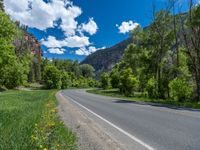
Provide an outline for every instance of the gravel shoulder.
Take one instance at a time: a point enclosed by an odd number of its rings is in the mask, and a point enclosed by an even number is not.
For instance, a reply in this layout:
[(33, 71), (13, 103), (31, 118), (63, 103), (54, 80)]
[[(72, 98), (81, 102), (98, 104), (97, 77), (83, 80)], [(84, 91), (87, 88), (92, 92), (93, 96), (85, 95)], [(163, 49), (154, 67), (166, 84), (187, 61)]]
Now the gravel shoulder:
[(67, 127), (72, 129), (73, 132), (76, 133), (78, 139), (77, 143), (80, 150), (123, 150), (122, 146), (118, 144), (115, 139), (112, 139), (99, 125), (95, 123), (95, 121), (90, 118), (76, 106), (72, 104), (69, 100), (62, 96), (61, 92), (56, 93), (56, 97), (59, 103), (58, 110), (59, 110), (59, 114), (61, 118), (64, 122)]

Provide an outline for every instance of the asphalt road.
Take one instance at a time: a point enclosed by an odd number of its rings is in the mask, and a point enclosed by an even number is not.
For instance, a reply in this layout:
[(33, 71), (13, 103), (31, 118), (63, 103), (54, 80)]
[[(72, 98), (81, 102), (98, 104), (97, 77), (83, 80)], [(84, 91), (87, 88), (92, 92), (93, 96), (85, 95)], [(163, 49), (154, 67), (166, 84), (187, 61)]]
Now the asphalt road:
[(69, 99), (75, 105), (90, 115), (90, 117), (98, 117), (97, 121), (100, 125), (105, 126), (105, 130), (107, 129), (108, 132), (114, 132), (113, 136), (127, 146), (127, 149), (132, 149), (130, 145), (136, 143), (145, 149), (170, 150), (200, 150), (200, 111), (194, 110), (189, 110), (177, 108), (171, 108), (159, 106), (155, 106), (148, 104), (140, 104), (132, 102), (123, 101), (119, 99), (91, 94), (84, 91), (86, 90), (65, 90), (67, 91), (62, 91), (62, 95)]

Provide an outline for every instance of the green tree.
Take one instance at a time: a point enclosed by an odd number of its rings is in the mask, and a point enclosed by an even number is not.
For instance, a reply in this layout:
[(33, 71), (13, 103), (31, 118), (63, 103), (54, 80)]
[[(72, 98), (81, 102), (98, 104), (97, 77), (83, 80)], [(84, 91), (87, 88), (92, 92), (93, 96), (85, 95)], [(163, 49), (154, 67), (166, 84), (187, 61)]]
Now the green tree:
[(193, 92), (192, 87), (185, 79), (181, 78), (177, 78), (173, 79), (169, 84), (170, 92), (170, 97), (181, 102), (186, 101), (184, 100), (189, 100), (190, 96), (191, 98), (192, 92)]
[(190, 8), (186, 25), (185, 24), (184, 20), (182, 20), (182, 31), (184, 42), (185, 48), (191, 63), (191, 67), (193, 75), (194, 75), (194, 79), (196, 86), (196, 93), (197, 101), (200, 101), (200, 46), (199, 42), (200, 36), (200, 14), (200, 5), (194, 6), (193, 1), (194, 0), (190, 0)]
[(10, 19), (6, 14), (1, 11), (0, 12), (0, 20), (1, 18), (0, 25), (0, 73), (0, 86), (4, 86), (8, 88), (13, 88), (24, 83), (27, 78), (27, 64), (25, 58), (25, 57), (20, 58), (20, 59), (16, 56), (15, 51), (15, 47), (13, 46), (13, 42), (16, 36), (20, 31), (18, 30), (16, 26)]
[(91, 78), (94, 77), (94, 73), (95, 69), (90, 65), (86, 64), (82, 64), (84, 65), (80, 65), (80, 71), (82, 76), (87, 78)]
[(120, 78), (120, 74), (118, 70), (118, 68), (114, 68), (110, 74), (110, 80), (112, 88), (119, 88)]
[(79, 66), (79, 62), (77, 61), (73, 61), (75, 62), (72, 62), (71, 70), (74, 74), (77, 78), (78, 77), (81, 76), (80, 67)]
[[(139, 59), (139, 54), (141, 49), (140, 47), (135, 45), (136, 44), (130, 44), (125, 51), (123, 58), (124, 61), (127, 66), (131, 68), (134, 74), (137, 74), (137, 69), (139, 66), (140, 60), (139, 62), (140, 57)], [(136, 38), (136, 34), (134, 37)]]
[(133, 75), (132, 71), (129, 67), (128, 69), (123, 70), (121, 74), (120, 81), (120, 91), (127, 96), (129, 96), (134, 95), (134, 91), (136, 91), (138, 86), (138, 82), (137, 78)]
[(146, 86), (146, 89), (148, 93), (148, 96), (151, 98), (158, 98), (158, 90), (155, 88), (157, 88), (157, 84), (155, 78), (153, 77), (149, 79)]
[(0, 10), (2, 10), (3, 12), (4, 8), (3, 0), (0, 0)]
[(168, 54), (172, 44), (174, 41), (174, 36), (173, 31), (170, 27), (173, 21), (169, 11), (167, 10), (163, 10), (159, 12), (156, 12), (154, 15), (154, 21), (151, 27), (150, 28), (150, 34), (149, 38), (151, 38), (152, 45), (151, 49), (153, 50), (151, 56), (152, 60), (151, 64), (155, 66), (154, 74), (155, 78), (157, 81), (157, 86), (159, 98), (166, 98), (165, 94), (166, 88), (163, 84), (164, 83), (169, 80), (163, 77), (164, 73), (163, 71), (167, 60), (166, 58)]
[(72, 86), (72, 83), (70, 75), (66, 72), (62, 72), (61, 77), (62, 86), (61, 87), (62, 89), (66, 89)]
[(48, 67), (47, 65), (44, 71), (44, 81), (46, 85), (47, 88), (50, 89), (60, 89), (62, 85), (61, 78), (61, 74), (59, 70), (54, 66), (53, 65), (49, 65)]
[(110, 88), (110, 81), (109, 74), (107, 73), (103, 73), (101, 76), (101, 86), (103, 89), (107, 89)]

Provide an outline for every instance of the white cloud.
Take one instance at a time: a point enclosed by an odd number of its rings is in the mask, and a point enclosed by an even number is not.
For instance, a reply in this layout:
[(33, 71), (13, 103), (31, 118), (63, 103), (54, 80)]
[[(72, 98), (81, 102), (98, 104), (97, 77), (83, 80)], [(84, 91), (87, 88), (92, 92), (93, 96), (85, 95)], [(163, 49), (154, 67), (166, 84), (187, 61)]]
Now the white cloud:
[(85, 36), (79, 36), (75, 35), (73, 36), (67, 37), (63, 40), (58, 40), (54, 37), (53, 36), (49, 36), (47, 40), (42, 40), (41, 43), (45, 46), (49, 48), (60, 48), (65, 47), (74, 48), (78, 48), (86, 46), (89, 46), (90, 45), (89, 38)]
[(122, 24), (120, 26), (116, 24), (116, 28), (117, 26), (119, 30), (119, 33), (123, 33), (124, 34), (129, 32), (137, 28), (139, 25), (138, 23), (134, 23), (133, 21), (129, 21), (127, 22), (122, 22)]
[(73, 37), (69, 37), (65, 39), (66, 46), (71, 48), (80, 47), (86, 46), (90, 45), (89, 38), (85, 36), (71, 36)]
[(88, 23), (87, 24), (83, 23), (82, 23), (80, 27), (79, 27), (81, 32), (86, 32), (90, 34), (90, 35), (94, 35), (96, 33), (98, 29), (98, 27), (96, 23), (93, 18), (90, 18)]
[(80, 8), (76, 6), (75, 6), (68, 0), (53, 0), (47, 3), (42, 0), (22, 0), (18, 1), (14, 0), (4, 0), (5, 10), (12, 18), (13, 20), (20, 21), (21, 24), (26, 25), (30, 27), (35, 28), (42, 30), (44, 30), (48, 28), (53, 28), (56, 20), (61, 19), (61, 24), (60, 26), (67, 36), (72, 35), (74, 35), (76, 31), (78, 23), (75, 19), (79, 16), (80, 16), (82, 12)]
[(91, 46), (87, 48), (85, 47), (83, 47), (75, 51), (75, 54), (85, 56), (87, 56), (97, 51), (97, 50), (104, 49), (107, 47), (97, 48), (93, 46)]
[(48, 49), (48, 52), (52, 54), (64, 54), (65, 50), (66, 49), (60, 48), (52, 48)]
[(63, 46), (62, 42), (64, 41), (61, 41), (57, 40), (54, 36), (50, 36), (46, 39), (48, 40), (43, 40), (45, 39), (41, 40), (42, 45), (46, 46), (48, 48), (55, 47), (59, 48), (63, 47)]
[[(86, 47), (90, 45), (89, 37), (86, 37), (82, 32), (86, 32), (93, 36), (97, 31), (98, 27), (96, 23), (93, 18), (89, 19), (88, 23), (84, 23), (80, 24), (75, 20), (83, 13), (80, 7), (76, 6), (69, 0), (49, 0), (47, 3), (42, 0), (4, 0), (4, 4), (6, 13), (9, 14), (14, 21), (18, 21), (22, 24), (32, 28), (36, 28), (43, 31), (49, 28), (60, 28), (63, 32), (66, 37), (62, 40), (57, 40), (55, 36), (50, 36), (45, 40), (41, 40), (41, 43), (48, 48), (49, 53), (61, 54), (65, 53), (63, 47), (76, 48)], [(96, 51), (91, 46), (88, 51)], [(59, 25), (57, 22), (58, 20), (61, 21)]]
[(15, 13), (22, 12), (28, 10), (28, 1), (26, 0), (20, 0), (20, 2), (15, 0), (4, 0), (4, 4), (6, 9), (6, 11), (11, 13), (12, 12), (17, 12)]

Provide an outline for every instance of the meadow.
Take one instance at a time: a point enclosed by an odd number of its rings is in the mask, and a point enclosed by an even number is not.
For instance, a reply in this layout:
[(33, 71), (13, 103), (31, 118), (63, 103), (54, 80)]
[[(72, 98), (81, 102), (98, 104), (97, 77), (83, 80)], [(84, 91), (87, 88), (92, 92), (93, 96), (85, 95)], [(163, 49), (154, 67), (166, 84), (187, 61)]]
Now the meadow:
[(59, 118), (57, 112), (57, 107), (56, 109), (57, 103), (55, 97), (56, 91), (51, 90), (31, 91), (16, 91), (12, 91), (0, 92), (0, 149), (13, 150), (44, 149), (44, 150), (53, 149), (57, 149), (72, 150), (77, 149), (76, 142), (76, 137), (71, 131), (71, 130), (65, 127), (63, 122)]

